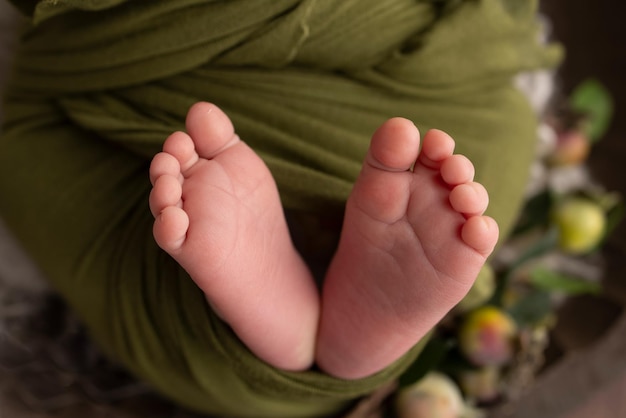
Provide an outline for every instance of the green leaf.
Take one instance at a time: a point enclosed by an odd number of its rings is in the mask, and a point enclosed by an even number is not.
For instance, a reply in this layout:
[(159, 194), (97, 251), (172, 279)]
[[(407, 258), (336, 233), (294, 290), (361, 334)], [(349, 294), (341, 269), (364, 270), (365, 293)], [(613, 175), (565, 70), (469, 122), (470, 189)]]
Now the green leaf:
[(608, 128), (613, 114), (613, 101), (611, 95), (601, 82), (594, 79), (589, 79), (580, 84), (572, 93), (570, 97), (570, 104), (573, 109), (586, 115), (588, 119), (584, 127), (585, 132), (592, 141), (596, 141), (602, 137)]
[(556, 272), (542, 267), (538, 267), (531, 272), (529, 279), (530, 283), (539, 289), (550, 292), (561, 292), (570, 295), (585, 294), (587, 293), (596, 294), (601, 291), (601, 286), (597, 283), (586, 281), (576, 277)]
[(549, 219), (550, 209), (553, 204), (553, 197), (549, 191), (545, 191), (533, 197), (527, 201), (523, 209), (512, 234), (514, 236), (520, 235), (538, 226), (544, 226), (548, 224)]
[(549, 228), (543, 236), (535, 242), (523, 253), (512, 264), (509, 269), (512, 273), (527, 262), (543, 255), (555, 249), (558, 242), (558, 230), (555, 228)]
[(549, 293), (543, 290), (535, 290), (520, 300), (508, 310), (509, 314), (514, 318), (517, 323), (522, 325), (529, 324), (535, 324), (543, 320), (552, 312), (553, 308), (551, 298)]
[(454, 344), (452, 341), (443, 339), (435, 336), (430, 339), (418, 357), (408, 369), (400, 376), (399, 381), (400, 387), (405, 387), (411, 385), (419, 380), (423, 377), (430, 371), (436, 368), (441, 362)]
[(497, 306), (501, 306), (503, 296), (513, 277), (515, 272), (526, 263), (531, 260), (546, 254), (557, 248), (558, 238), (558, 230), (555, 228), (549, 228), (543, 236), (535, 242), (512, 263), (500, 276), (494, 295), (491, 300), (491, 303)]
[(619, 199), (607, 212), (607, 222), (605, 230), (605, 237), (612, 233), (617, 227), (624, 219), (626, 215), (626, 206), (623, 200)]

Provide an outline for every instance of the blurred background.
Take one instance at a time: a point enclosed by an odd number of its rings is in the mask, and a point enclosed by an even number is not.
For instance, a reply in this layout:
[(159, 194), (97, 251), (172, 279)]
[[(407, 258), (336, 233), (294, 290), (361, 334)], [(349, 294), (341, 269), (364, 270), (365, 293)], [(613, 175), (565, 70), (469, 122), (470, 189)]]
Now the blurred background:
[[(553, 333), (549, 355), (557, 356), (561, 359), (549, 368), (526, 397), (516, 405), (515, 411), (501, 416), (586, 418), (591, 417), (611, 418), (626, 417), (626, 322), (623, 311), (626, 304), (626, 225), (623, 221), (608, 239), (602, 250), (607, 262), (603, 282), (604, 290), (601, 295), (573, 297), (560, 308), (559, 319)], [(558, 73), (557, 87), (567, 94), (585, 79), (594, 78), (602, 82), (610, 91), (614, 101), (614, 113), (611, 125), (602, 140), (593, 147), (588, 163), (594, 178), (607, 188), (626, 195), (626, 27), (624, 23), (626, 8), (625, 3), (608, 0), (543, 0), (542, 8), (552, 25), (552, 37), (565, 45), (566, 57)]]
[[(626, 418), (626, 339), (626, 316), (623, 311), (626, 304), (626, 225), (623, 221), (607, 240), (602, 250), (607, 265), (602, 279), (603, 290), (600, 294), (573, 296), (558, 309), (558, 321), (551, 332), (551, 343), (546, 353), (547, 365), (529, 391), (517, 401), (493, 411), (493, 417), (578, 418)], [(564, 44), (567, 56), (556, 77), (557, 89), (566, 95), (584, 80), (595, 77), (610, 91), (614, 101), (614, 114), (610, 127), (600, 142), (593, 147), (588, 163), (593, 177), (606, 188), (626, 196), (626, 23), (626, 4), (612, 0), (543, 0), (541, 9), (550, 23), (550, 37)], [(185, 413), (151, 395), (148, 389), (133, 382), (121, 371), (103, 361), (96, 352), (84, 353), (85, 336), (78, 332), (40, 330), (43, 336), (50, 335), (67, 346), (64, 353), (74, 353), (74, 368), (78, 357), (86, 368), (95, 367), (100, 373), (95, 380), (82, 382), (82, 389), (77, 391), (76, 374), (57, 384), (58, 393), (42, 393), (42, 397), (51, 401), (47, 404), (39, 404), (35, 400), (29, 408), (28, 396), (16, 383), (17, 370), (23, 370), (21, 378), (44, 381), (49, 370), (45, 364), (32, 363), (33, 354), (55, 357), (54, 353), (38, 351), (30, 346), (2, 352), (2, 347), (16, 345), (0, 337), (0, 417), (18, 418), (79, 417), (191, 417)], [(11, 319), (2, 326), (19, 325), (20, 315), (31, 313), (23, 298), (42, 303), (57, 314), (48, 317), (47, 326), (53, 323), (64, 329), (80, 329), (64, 312), (58, 313), (58, 302), (45, 296), (47, 287), (39, 281), (39, 274), (15, 248), (0, 222), (0, 284), (18, 276), (18, 283), (10, 283), (22, 299), (17, 302), (0, 294), (0, 317)], [(13, 43), (17, 19), (5, 0), (0, 0), (0, 80), (5, 78), (9, 55), (6, 51)], [(64, 359), (52, 358), (53, 363), (62, 363)]]

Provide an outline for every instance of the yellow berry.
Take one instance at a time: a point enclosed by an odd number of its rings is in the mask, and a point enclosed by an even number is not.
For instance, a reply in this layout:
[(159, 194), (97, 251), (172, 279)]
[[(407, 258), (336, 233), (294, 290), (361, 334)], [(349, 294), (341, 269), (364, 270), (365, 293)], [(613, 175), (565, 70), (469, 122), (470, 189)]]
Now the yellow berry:
[(606, 215), (600, 206), (591, 200), (579, 197), (571, 197), (559, 204), (554, 211), (552, 219), (559, 232), (559, 247), (566, 252), (574, 254), (582, 254), (588, 252), (597, 246), (603, 237), (606, 225)]

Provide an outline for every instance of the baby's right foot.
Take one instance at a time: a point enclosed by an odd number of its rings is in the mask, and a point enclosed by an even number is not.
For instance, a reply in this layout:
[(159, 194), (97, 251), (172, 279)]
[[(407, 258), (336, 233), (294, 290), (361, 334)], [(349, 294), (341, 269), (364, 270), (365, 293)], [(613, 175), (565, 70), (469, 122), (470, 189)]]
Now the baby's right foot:
[(362, 171), (348, 200), (340, 244), (326, 277), (322, 301), (322, 312), (317, 353), (318, 364), (329, 373), (345, 378), (359, 378), (379, 371), (396, 360), (428, 332), (467, 292), (497, 241), (498, 231), (495, 221), (482, 215), (488, 204), (488, 195), (480, 184), (473, 182), (474, 167), (464, 156), (452, 155), (455, 141), (443, 132), (434, 130), (427, 133), (419, 153), (419, 133), (412, 123), (403, 119), (391, 119), (374, 134)]
[(189, 274), (214, 308), (256, 355), (276, 367), (295, 370), (308, 368), (312, 362), (319, 310), (318, 292), (307, 268), (293, 247), (274, 180), (262, 160), (238, 138), (229, 119), (220, 109), (208, 103), (198, 103), (190, 109), (187, 118), (187, 133), (179, 132), (172, 134), (164, 143), (163, 152), (156, 155), (151, 164), (150, 175), (153, 188), (150, 198), (150, 207), (155, 218), (154, 235), (159, 246), (170, 254)]

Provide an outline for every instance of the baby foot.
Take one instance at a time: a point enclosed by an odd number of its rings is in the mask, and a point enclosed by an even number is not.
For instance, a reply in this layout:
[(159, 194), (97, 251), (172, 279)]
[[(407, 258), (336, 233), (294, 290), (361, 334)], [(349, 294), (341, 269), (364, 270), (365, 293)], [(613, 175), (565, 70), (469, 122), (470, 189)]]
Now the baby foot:
[(186, 270), (214, 308), (256, 355), (276, 367), (295, 370), (308, 368), (312, 361), (319, 310), (317, 290), (307, 269), (292, 245), (275, 182), (262, 160), (236, 135), (229, 119), (219, 108), (208, 103), (198, 103), (189, 110), (186, 123), (188, 133), (176, 132), (165, 141), (162, 152), (154, 157), (149, 171), (153, 188), (150, 198), (150, 208), (155, 217), (154, 236), (159, 246), (167, 252)]
[(498, 238), (498, 229), (494, 220), (482, 215), (488, 205), (488, 194), (480, 184), (473, 182), (474, 166), (462, 155), (453, 155), (454, 141), (445, 133), (433, 129), (424, 136), (421, 153), (419, 149), (419, 133), (411, 122), (398, 118), (389, 120), (374, 135), (361, 174), (348, 201), (340, 244), (326, 277), (323, 293), (321, 321), (316, 356), (319, 365), (327, 372), (343, 378), (360, 378), (379, 371), (400, 357), (429, 331), (468, 291)]

